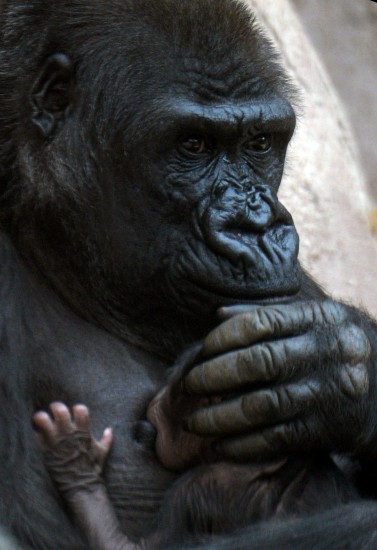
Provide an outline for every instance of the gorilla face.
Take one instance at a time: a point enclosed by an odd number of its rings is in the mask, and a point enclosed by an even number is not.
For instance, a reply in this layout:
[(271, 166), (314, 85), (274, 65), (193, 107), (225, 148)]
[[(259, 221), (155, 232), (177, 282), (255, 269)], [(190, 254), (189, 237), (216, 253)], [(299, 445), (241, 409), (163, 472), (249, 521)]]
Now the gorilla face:
[[(297, 263), (298, 239), (291, 217), (277, 199), (277, 192), (281, 179), (286, 149), (294, 127), (294, 113), (288, 102), (278, 96), (256, 101), (251, 94), (242, 101), (230, 101), (227, 96), (210, 105), (191, 101), (188, 89), (186, 97), (178, 101), (160, 103), (161, 122), (156, 133), (152, 131), (146, 141), (133, 148), (132, 158), (143, 159), (129, 175), (123, 191), (125, 208), (120, 210), (122, 217), (127, 207), (132, 214), (133, 239), (117, 239), (116, 248), (125, 273), (137, 273), (134, 292), (139, 293), (151, 287), (160, 289), (159, 294), (165, 300), (173, 300), (176, 306), (186, 311), (218, 307), (225, 304), (291, 295), (298, 291), (300, 282), (299, 268)], [(128, 219), (115, 225), (127, 227), (131, 224)]]

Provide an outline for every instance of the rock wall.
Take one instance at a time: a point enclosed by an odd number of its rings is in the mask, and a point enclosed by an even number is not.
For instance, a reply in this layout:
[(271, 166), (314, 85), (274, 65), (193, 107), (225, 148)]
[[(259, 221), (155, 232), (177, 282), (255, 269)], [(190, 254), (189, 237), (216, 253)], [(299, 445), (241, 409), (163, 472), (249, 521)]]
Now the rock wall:
[(376, 53), (377, 31), (377, 3), (369, 0), (292, 0), (292, 4), (299, 15), (307, 34), (319, 53), (348, 112), (357, 140), (364, 169), (368, 179), (370, 193), (377, 207), (377, 152), (376, 148), (377, 136), (377, 57)]
[(289, 0), (245, 0), (255, 13), (266, 32), (275, 43), (282, 56), (283, 62), (301, 90), (302, 107), (297, 130), (288, 154), (287, 166), (280, 194), (282, 201), (292, 211), (301, 239), (300, 259), (303, 265), (332, 296), (366, 307), (373, 315), (377, 316), (377, 248), (368, 228), (368, 197), (365, 177), (361, 169), (353, 135), (342, 105), (316, 53), (307, 38), (300, 22)]

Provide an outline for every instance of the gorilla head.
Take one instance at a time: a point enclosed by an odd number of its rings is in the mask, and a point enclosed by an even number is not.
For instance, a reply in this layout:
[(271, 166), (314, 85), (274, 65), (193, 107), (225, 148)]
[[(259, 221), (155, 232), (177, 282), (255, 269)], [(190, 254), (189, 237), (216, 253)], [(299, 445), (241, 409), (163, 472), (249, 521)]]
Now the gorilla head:
[(206, 333), (214, 325), (216, 308), (225, 304), (282, 299), (299, 291), (300, 273), (297, 261), (298, 241), (291, 217), (277, 199), (286, 150), (296, 122), (290, 101), (294, 95), (267, 40), (262, 36), (245, 7), (233, 0), (194, 0), (181, 2), (178, 16), (175, 0), (90, 2), (74, 1), (47, 3), (34, 0), (27, 3), (8, 2), (8, 22), (0, 52), (2, 102), (0, 124), (3, 205), (2, 218), (26, 259), (46, 275), (50, 282), (79, 313), (129, 340), (168, 355)]

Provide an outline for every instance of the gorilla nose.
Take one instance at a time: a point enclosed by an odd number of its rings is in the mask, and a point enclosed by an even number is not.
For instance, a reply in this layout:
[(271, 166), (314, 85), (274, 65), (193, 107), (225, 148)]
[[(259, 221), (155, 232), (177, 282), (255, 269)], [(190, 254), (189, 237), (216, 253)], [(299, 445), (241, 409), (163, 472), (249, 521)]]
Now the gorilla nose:
[(278, 200), (276, 190), (267, 184), (261, 183), (257, 184), (251, 183), (248, 179), (234, 184), (228, 180), (226, 187), (220, 188), (215, 200), (211, 204), (209, 209), (211, 213), (212, 222), (220, 228), (229, 232), (256, 233), (262, 233), (275, 224), (292, 224), (292, 218)]
[[(236, 193), (232, 190), (228, 196), (224, 197), (222, 218), (224, 223), (224, 229), (231, 232), (258, 233), (262, 233), (272, 226), (278, 223), (292, 225), (292, 219), (290, 215), (278, 200), (275, 190), (264, 184), (250, 186), (240, 194)], [(226, 210), (227, 215), (224, 214)]]
[(256, 244), (262, 239), (268, 238), (271, 242), (294, 231), (292, 216), (278, 200), (275, 189), (263, 184), (250, 186), (242, 189), (229, 185), (222, 194), (217, 195), (216, 200), (204, 210), (199, 222), (202, 229), (205, 240), (212, 249), (238, 262), (241, 254), (252, 261)]
[(246, 197), (246, 203), (245, 208), (238, 212), (235, 212), (236, 219), (234, 221), (239, 228), (257, 231), (262, 231), (270, 226), (275, 222), (277, 215), (276, 200), (268, 196), (264, 191), (257, 188), (254, 188), (247, 192)]

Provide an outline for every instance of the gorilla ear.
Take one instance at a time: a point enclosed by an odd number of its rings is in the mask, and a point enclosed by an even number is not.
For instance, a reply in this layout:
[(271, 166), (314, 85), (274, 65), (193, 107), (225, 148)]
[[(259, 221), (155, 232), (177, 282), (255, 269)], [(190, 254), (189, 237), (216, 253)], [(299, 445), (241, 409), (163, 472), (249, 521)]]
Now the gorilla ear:
[(48, 137), (52, 135), (65, 120), (72, 98), (74, 83), (72, 64), (69, 58), (63, 54), (55, 54), (48, 58), (41, 70), (32, 89), (32, 104), (33, 108), (32, 119), (33, 124), (37, 126), (43, 137)]

